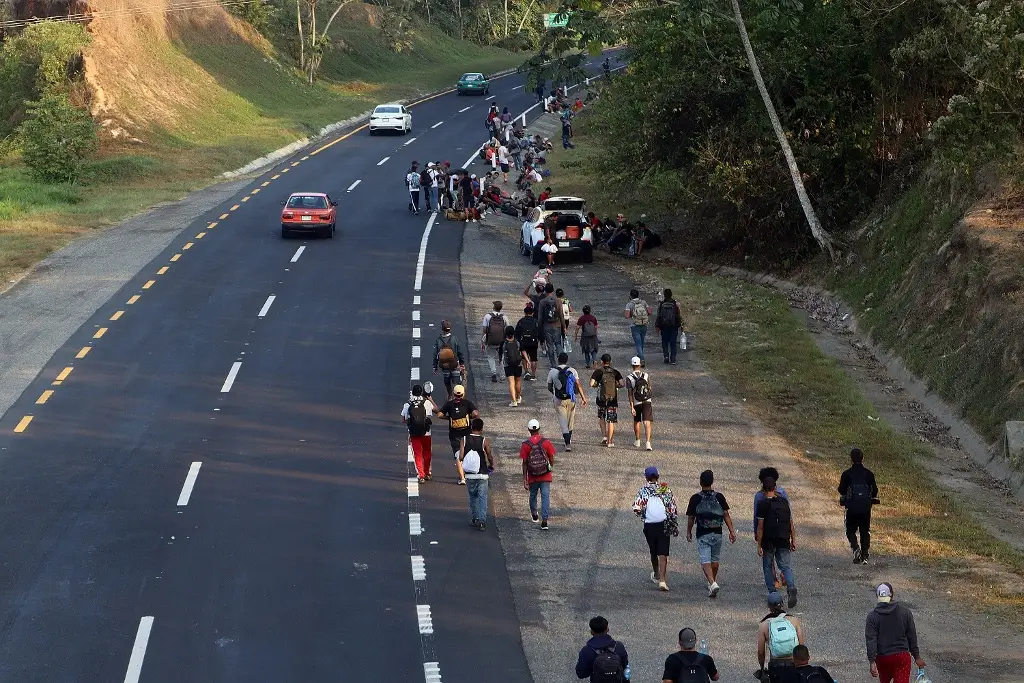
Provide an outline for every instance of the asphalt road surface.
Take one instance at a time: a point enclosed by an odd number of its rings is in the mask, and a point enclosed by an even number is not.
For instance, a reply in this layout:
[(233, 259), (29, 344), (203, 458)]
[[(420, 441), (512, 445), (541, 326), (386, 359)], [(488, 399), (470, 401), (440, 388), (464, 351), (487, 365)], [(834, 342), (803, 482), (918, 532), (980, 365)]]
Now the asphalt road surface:
[[(403, 179), (410, 161), (449, 160), (458, 168), (483, 142), (485, 109), (492, 101), (518, 114), (534, 104), (517, 75), (494, 81), (489, 99), (441, 95), (413, 106), (414, 130), (409, 136), (373, 136), (360, 129), (280, 164), (186, 228), (62, 346), (0, 422), (0, 682), (357, 681), (529, 681), (502, 551), (493, 529), (482, 535), (468, 526), (464, 488), (456, 486), (444, 426), (435, 430), (435, 481), (418, 488), (408, 483), (406, 433), (397, 416), (418, 369), (428, 379), (432, 345), (440, 318), (460, 319), (463, 308), (458, 269), (463, 225), (438, 220), (424, 241), (426, 214), (408, 214)], [(337, 236), (330, 239), (280, 239), (279, 202), (292, 191), (326, 191), (340, 202)], [(413, 536), (409, 512), (418, 512), (423, 533)], [(425, 245), (420, 288), (415, 289), (421, 243)]]

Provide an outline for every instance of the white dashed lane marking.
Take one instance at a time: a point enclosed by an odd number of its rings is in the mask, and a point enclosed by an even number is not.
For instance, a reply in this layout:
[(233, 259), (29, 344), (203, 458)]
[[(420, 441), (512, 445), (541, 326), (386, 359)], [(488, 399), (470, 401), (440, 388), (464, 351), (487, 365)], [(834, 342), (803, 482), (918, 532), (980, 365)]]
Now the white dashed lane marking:
[(412, 143), (418, 139), (417, 137), (413, 137), (408, 140), (404, 143), (403, 142), (403, 146), (407, 146)]
[(430, 605), (417, 605), (416, 609), (419, 626), (419, 632), (422, 634), (433, 634), (433, 629)]
[(419, 493), (419, 489), (418, 480), (415, 476), (408, 479), (407, 487), (407, 491), (408, 497), (418, 497)]
[[(130, 658), (125, 678), (123, 683), (138, 683), (140, 677), (149, 640), (154, 620), (154, 616), (143, 616), (140, 621)], [(427, 617), (429, 621), (429, 607)], [(422, 619), (421, 621), (421, 634), (422, 632)]]
[(306, 246), (300, 246), (290, 260), (291, 264), (297, 262), (304, 251)]
[(265, 317), (271, 306), (276, 298), (276, 295), (270, 295), (258, 313), (258, 317), (261, 318)]
[(347, 189), (346, 192), (351, 192), (360, 184), (361, 180), (362, 179), (358, 179), (352, 183)]
[(421, 357), (421, 347), (418, 345), (416, 345), (412, 347), (412, 358), (416, 359)]
[(422, 534), (421, 517), (420, 513), (411, 513), (409, 517), (410, 535), (414, 536), (418, 536)]
[(485, 101), (488, 101), (493, 99), (497, 96), (496, 95), (492, 95), (485, 98)]
[(202, 462), (193, 462), (188, 472), (177, 502), (177, 506), (187, 506), (199, 473)]
[(377, 166), (380, 166), (387, 162), (390, 158), (390, 156), (387, 156), (377, 163)]
[(431, 129), (435, 129), (440, 126), (443, 125), (444, 122), (442, 120), (431, 126)]
[(462, 113), (470, 109), (471, 107), (470, 105), (459, 110), (458, 109), (459, 113)]
[(242, 364), (241, 362), (235, 361), (232, 365), (220, 391), (223, 393), (228, 393), (231, 389)]
[(411, 563), (412, 575), (414, 581), (422, 581), (427, 579), (426, 574), (425, 561), (422, 556), (411, 556)]

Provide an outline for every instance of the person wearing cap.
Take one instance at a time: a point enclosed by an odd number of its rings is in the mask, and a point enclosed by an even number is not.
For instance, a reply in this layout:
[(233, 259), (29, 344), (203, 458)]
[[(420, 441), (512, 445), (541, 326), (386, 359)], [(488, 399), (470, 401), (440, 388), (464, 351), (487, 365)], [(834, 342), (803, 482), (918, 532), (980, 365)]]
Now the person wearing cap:
[[(696, 668), (703, 669), (710, 681), (718, 681), (719, 673), (712, 656), (697, 651), (697, 636), (694, 629), (688, 627), (680, 630), (678, 636), (679, 650), (669, 655), (665, 662), (662, 678), (663, 683), (676, 683), (682, 680), (693, 680), (699, 672), (692, 670)], [(684, 678), (688, 673), (692, 678)]]
[(566, 452), (571, 451), (571, 440), (574, 427), (574, 418), (576, 406), (578, 401), (584, 408), (587, 404), (587, 397), (577, 371), (569, 365), (568, 354), (563, 352), (558, 355), (556, 367), (551, 369), (546, 378), (548, 391), (552, 394), (554, 406), (556, 411), (561, 429)]
[(451, 321), (441, 320), (441, 331), (435, 342), (433, 360), (433, 369), (434, 375), (441, 371), (448, 399), (452, 398), (452, 389), (461, 379), (461, 374), (464, 367), (464, 357), (458, 340), (452, 333)]
[(774, 589), (767, 597), (769, 612), (760, 622), (757, 637), (757, 656), (760, 668), (755, 674), (760, 680), (772, 683), (783, 683), (786, 673), (782, 670), (794, 667), (793, 654), (795, 647), (804, 643), (804, 635), (799, 619), (786, 613), (783, 605), (784, 597)]
[(891, 583), (881, 583), (875, 589), (877, 605), (867, 616), (865, 629), (867, 657), (870, 663), (870, 672), (872, 677), (877, 677), (883, 683), (909, 683), (912, 657), (918, 669), (923, 669), (926, 664), (920, 655), (914, 617), (910, 609), (894, 600), (894, 591)]
[(642, 361), (637, 355), (631, 359), (631, 371), (625, 378), (631, 409), (635, 439), (634, 446), (638, 448), (641, 446), (641, 424), (643, 427), (645, 439), (645, 449), (649, 451), (653, 450), (651, 442), (653, 423), (653, 409), (651, 380), (649, 374), (642, 370)]
[[(553, 480), (552, 470), (555, 460), (555, 447), (540, 432), (540, 422), (532, 418), (527, 425), (529, 436), (522, 444), (520, 451), (524, 480), (524, 489), (528, 490), (531, 515), (534, 522), (541, 522), (541, 530), (549, 530), (548, 521), (550, 509), (550, 486)], [(546, 468), (533, 464), (543, 455), (547, 462)], [(538, 517), (537, 497), (539, 493), (541, 499), (540, 514)]]
[(480, 349), (486, 358), (491, 374), (491, 382), (498, 383), (498, 362), (501, 348), (504, 341), (507, 322), (502, 312), (503, 302), (499, 301), (492, 301), (492, 311), (483, 316)]
[(453, 388), (452, 397), (439, 409), (435, 408), (434, 414), (443, 419), (449, 420), (449, 439), (455, 460), (459, 479), (458, 484), (463, 485), (467, 484), (460, 457), (463, 439), (471, 434), (471, 420), (479, 417), (479, 412), (474, 403), (465, 398), (465, 388), (461, 385), (457, 385)]
[(426, 188), (428, 195), (429, 207), (431, 211), (438, 212), (438, 181), (440, 174), (434, 162), (428, 162), (426, 172), (429, 183)]
[(602, 444), (610, 448), (614, 447), (613, 441), (615, 425), (617, 423), (618, 389), (625, 386), (625, 381), (620, 372), (611, 365), (611, 355), (606, 353), (601, 356), (602, 366), (595, 370), (590, 379), (590, 386), (598, 389), (595, 401), (598, 408), (598, 417), (599, 425), (602, 435)]
[(668, 592), (667, 577), (667, 564), (670, 551), (671, 537), (678, 534), (678, 510), (676, 500), (667, 483), (661, 482), (658, 469), (652, 465), (644, 470), (645, 483), (639, 490), (632, 506), (634, 513), (643, 520), (643, 534), (648, 544), (652, 569), (650, 580), (658, 585), (660, 590)]
[(776, 589), (775, 573), (773, 567), (777, 566), (784, 578), (788, 597), (788, 607), (795, 607), (797, 603), (797, 587), (794, 574), (790, 565), (790, 554), (796, 550), (795, 535), (795, 525), (789, 501), (777, 493), (775, 480), (769, 476), (763, 480), (764, 499), (759, 503), (755, 512), (757, 520), (757, 528), (755, 536), (759, 555), (762, 559), (762, 569), (767, 590), (773, 593)]
[(529, 303), (523, 309), (524, 315), (517, 323), (514, 330), (515, 340), (519, 343), (520, 349), (527, 361), (522, 378), (533, 382), (536, 378), (540, 329), (535, 313), (535, 309), (533, 303)]
[(629, 665), (628, 654), (624, 645), (610, 636), (608, 620), (602, 616), (594, 616), (589, 622), (591, 637), (580, 651), (575, 669), (578, 679), (590, 679), (594, 673), (594, 664), (599, 654), (606, 651), (614, 653), (618, 658), (621, 667), (624, 673)]
[(432, 450), (430, 429), (431, 425), (430, 417), (436, 408), (429, 398), (424, 395), (424, 387), (418, 383), (412, 387), (410, 399), (404, 404), (401, 414), (403, 422), (409, 429), (409, 438), (419, 483), (423, 483), (432, 477), (431, 468)]

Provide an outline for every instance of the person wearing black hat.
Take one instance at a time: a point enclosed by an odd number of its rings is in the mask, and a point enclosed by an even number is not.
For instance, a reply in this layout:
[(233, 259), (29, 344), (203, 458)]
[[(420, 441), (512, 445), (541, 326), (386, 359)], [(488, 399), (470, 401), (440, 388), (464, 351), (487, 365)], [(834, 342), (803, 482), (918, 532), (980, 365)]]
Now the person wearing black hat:
[(669, 655), (665, 662), (662, 678), (663, 683), (675, 683), (682, 680), (698, 680), (702, 668), (707, 680), (714, 681), (719, 680), (719, 673), (713, 659), (710, 655), (697, 651), (697, 637), (693, 628), (682, 628), (678, 634), (679, 650)]
[(764, 682), (782, 683), (785, 675), (784, 669), (794, 667), (793, 654), (796, 646), (804, 644), (804, 635), (799, 619), (786, 614), (783, 604), (785, 598), (775, 590), (767, 595), (769, 614), (762, 618), (757, 635), (757, 656), (760, 668), (754, 675)]

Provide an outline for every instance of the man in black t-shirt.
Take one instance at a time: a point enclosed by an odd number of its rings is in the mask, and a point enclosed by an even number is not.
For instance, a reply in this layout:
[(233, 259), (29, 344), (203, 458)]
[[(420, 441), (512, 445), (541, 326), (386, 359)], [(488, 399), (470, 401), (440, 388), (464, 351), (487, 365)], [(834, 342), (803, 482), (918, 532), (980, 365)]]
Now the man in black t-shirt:
[(679, 650), (666, 658), (662, 679), (662, 683), (678, 683), (683, 680), (684, 674), (694, 668), (702, 668), (707, 675), (708, 680), (716, 682), (719, 678), (719, 674), (712, 656), (696, 651), (697, 639), (695, 631), (691, 628), (684, 628), (679, 633)]
[(697, 526), (696, 534), (700, 564), (707, 580), (709, 598), (716, 598), (720, 589), (717, 579), (721, 549), (723, 542), (723, 524), (728, 528), (730, 542), (735, 543), (736, 535), (728, 504), (723, 494), (713, 490), (714, 479), (713, 471), (707, 470), (700, 474), (701, 491), (695, 494), (690, 498), (686, 512), (688, 518), (687, 541), (692, 543), (694, 526)]
[(471, 434), (471, 420), (479, 416), (479, 411), (473, 403), (465, 398), (465, 388), (461, 385), (456, 385), (453, 390), (453, 397), (439, 409), (435, 408), (434, 414), (441, 418), (449, 420), (449, 439), (457, 467), (460, 485), (466, 485), (465, 475), (459, 457), (463, 438)]
[(804, 645), (797, 645), (793, 651), (794, 667), (783, 667), (778, 669), (781, 683), (837, 683), (831, 675), (824, 667), (809, 664), (809, 649)]
[(625, 382), (621, 373), (611, 366), (611, 355), (606, 353), (601, 356), (602, 365), (591, 375), (590, 386), (597, 389), (598, 422), (602, 435), (602, 445), (613, 447), (614, 426), (617, 422), (617, 389), (625, 386)]

